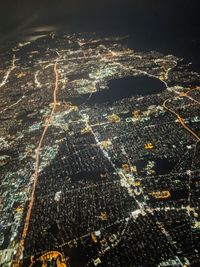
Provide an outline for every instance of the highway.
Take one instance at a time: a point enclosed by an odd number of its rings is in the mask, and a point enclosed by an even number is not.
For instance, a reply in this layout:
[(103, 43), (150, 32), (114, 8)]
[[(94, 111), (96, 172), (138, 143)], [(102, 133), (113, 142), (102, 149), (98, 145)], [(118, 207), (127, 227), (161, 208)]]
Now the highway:
[(39, 173), (40, 154), (45, 137), (52, 120), (57, 104), (57, 99), (58, 85), (59, 77), (57, 69), (57, 60), (54, 65), (55, 83), (53, 95), (53, 99), (52, 108), (49, 116), (44, 128), (37, 148), (36, 151), (35, 165), (34, 180), (32, 188), (32, 191), (30, 200), (26, 215), (25, 220), (24, 226), (21, 239), (18, 247), (15, 260), (12, 265), (12, 266), (17, 267), (21, 266), (21, 256), (24, 249), (24, 245), (29, 228), (31, 214), (33, 206), (35, 199), (35, 194), (38, 181)]
[(4, 86), (8, 81), (8, 79), (10, 75), (10, 74), (16, 67), (15, 63), (17, 59), (16, 58), (15, 54), (13, 54), (12, 62), (10, 67), (7, 71), (1, 83), (0, 84), (0, 88)]
[(184, 128), (186, 130), (196, 139), (197, 139), (198, 143), (200, 141), (200, 137), (191, 129), (185, 124), (184, 120), (178, 113), (167, 106), (168, 101), (172, 99), (170, 98), (166, 99), (163, 103), (163, 106), (164, 108), (175, 116), (176, 116), (179, 122)]

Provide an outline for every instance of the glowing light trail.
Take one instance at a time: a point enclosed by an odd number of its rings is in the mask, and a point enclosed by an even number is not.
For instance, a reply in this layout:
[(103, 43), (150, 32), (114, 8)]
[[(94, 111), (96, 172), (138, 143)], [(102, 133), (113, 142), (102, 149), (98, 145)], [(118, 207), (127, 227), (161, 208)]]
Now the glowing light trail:
[(56, 108), (57, 104), (58, 104), (57, 99), (58, 83), (59, 77), (57, 69), (57, 61), (54, 65), (55, 80), (55, 84), (53, 96), (52, 110), (46, 123), (39, 142), (38, 146), (36, 150), (35, 170), (34, 177), (34, 181), (32, 189), (32, 192), (27, 212), (24, 226), (21, 239), (17, 250), (16, 257), (15, 261), (14, 261), (12, 266), (17, 267), (21, 266), (21, 257), (24, 247), (25, 240), (28, 232), (30, 221), (31, 214), (33, 206), (35, 199), (36, 185), (37, 187), (39, 173), (39, 169), (40, 153), (44, 139)]

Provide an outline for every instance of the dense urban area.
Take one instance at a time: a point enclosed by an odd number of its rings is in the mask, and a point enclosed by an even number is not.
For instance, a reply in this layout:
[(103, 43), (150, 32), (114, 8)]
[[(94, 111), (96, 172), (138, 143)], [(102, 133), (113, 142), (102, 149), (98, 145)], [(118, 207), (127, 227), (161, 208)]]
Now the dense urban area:
[(200, 266), (200, 221), (199, 204), (200, 182), (199, 178), (200, 148), (200, 117), (199, 113), (200, 95), (199, 74), (192, 70), (191, 63), (172, 55), (166, 55), (153, 51), (146, 52), (134, 51), (128, 47), (128, 37), (99, 37), (94, 34), (52, 34), (44, 34), (34, 41), (17, 43), (0, 51), (0, 202), (0, 266), (38, 266), (83, 267), (90, 266), (109, 267)]

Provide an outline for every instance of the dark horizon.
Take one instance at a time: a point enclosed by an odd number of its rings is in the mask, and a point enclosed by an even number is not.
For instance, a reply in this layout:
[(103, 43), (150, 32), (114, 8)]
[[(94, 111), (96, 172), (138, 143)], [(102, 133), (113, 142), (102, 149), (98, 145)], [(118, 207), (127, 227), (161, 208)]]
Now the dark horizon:
[(65, 27), (66, 31), (72, 32), (75, 31), (85, 31), (106, 32), (115, 34), (115, 32), (130, 33), (138, 38), (145, 38), (150, 41), (158, 39), (174, 40), (188, 36), (192, 38), (198, 37), (199, 5), (199, 1), (183, 1), (177, 0), (173, 1), (145, 0), (130, 0), (102, 1), (96, 2), (89, 0), (77, 2), (60, 0), (59, 3), (55, 0), (31, 1), (19, 0), (13, 1), (9, 0), (1, 4), (0, 15), (0, 37), (5, 38), (14, 33), (20, 33), (28, 28), (47, 25), (60, 25)]
[[(132, 40), (131, 48), (143, 51), (148, 50), (157, 50), (166, 53), (176, 54), (177, 56), (186, 58), (194, 63), (194, 67), (198, 70), (200, 68), (199, 64), (200, 60), (199, 53), (200, 43), (198, 23), (199, 21), (199, 1), (189, 0), (182, 1), (178, 0), (161, 1), (157, 0), (127, 0), (93, 1), (89, 0), (83, 1), (71, 1), (60, 0), (59, 2), (54, 0), (45, 0), (41, 1), (37, 0), (31, 1), (19, 0), (13, 1), (9, 0), (1, 4), (0, 15), (0, 39), (1, 44), (9, 43), (10, 40), (15, 40), (22, 34), (29, 31), (30, 28), (48, 26), (55, 26), (65, 32), (73, 33), (74, 32), (95, 32), (99, 34), (110, 35), (124, 35), (128, 34)], [(190, 53), (195, 50), (197, 53)]]

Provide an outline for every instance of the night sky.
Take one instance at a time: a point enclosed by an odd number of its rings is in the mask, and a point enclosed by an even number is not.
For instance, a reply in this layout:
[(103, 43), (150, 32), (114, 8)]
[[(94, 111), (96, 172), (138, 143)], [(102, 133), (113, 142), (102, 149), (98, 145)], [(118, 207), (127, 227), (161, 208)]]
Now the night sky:
[(199, 28), (199, 21), (200, 1), (196, 0), (103, 0), (99, 1), (95, 0), (2, 0), (0, 6), (0, 39), (2, 43), (14, 38), (25, 31), (33, 27), (51, 25), (56, 25), (61, 28), (66, 32), (88, 32), (93, 31), (103, 34), (128, 34), (131, 36), (136, 49), (147, 50), (153, 49), (163, 51), (167, 53), (175, 51), (180, 56), (186, 56), (197, 61), (196, 54), (200, 47)]

